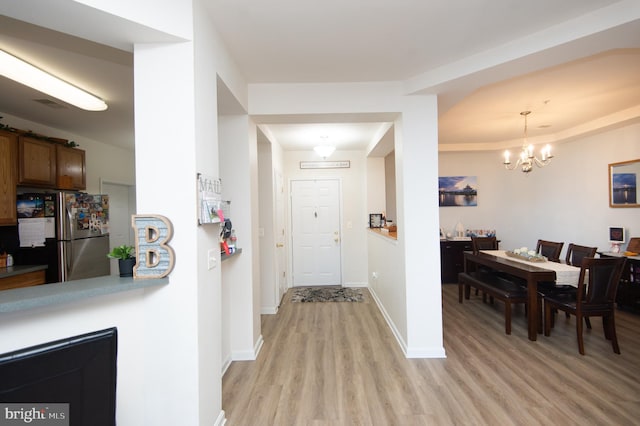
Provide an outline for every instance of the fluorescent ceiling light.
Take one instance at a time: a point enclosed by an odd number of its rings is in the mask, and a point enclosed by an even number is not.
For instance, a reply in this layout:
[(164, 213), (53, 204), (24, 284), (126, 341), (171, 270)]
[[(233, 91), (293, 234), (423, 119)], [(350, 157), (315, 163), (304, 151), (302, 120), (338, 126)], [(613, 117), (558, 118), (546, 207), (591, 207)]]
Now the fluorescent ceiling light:
[(61, 100), (82, 109), (90, 111), (102, 111), (107, 109), (107, 104), (101, 99), (38, 68), (0, 49), (0, 74), (10, 79)]

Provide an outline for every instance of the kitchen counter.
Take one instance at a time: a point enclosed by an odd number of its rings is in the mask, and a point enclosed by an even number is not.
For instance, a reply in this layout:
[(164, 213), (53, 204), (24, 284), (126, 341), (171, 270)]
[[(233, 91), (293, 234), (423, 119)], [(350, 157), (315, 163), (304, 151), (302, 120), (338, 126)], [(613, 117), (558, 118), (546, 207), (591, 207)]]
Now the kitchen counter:
[(0, 290), (4, 291), (17, 288), (35, 286), (45, 284), (46, 280), (45, 273), (48, 265), (21, 265), (19, 266), (15, 266), (0, 268)]
[(0, 293), (0, 313), (19, 311), (40, 307), (75, 302), (94, 297), (122, 292), (131, 291), (169, 284), (169, 278), (153, 279), (141, 279), (125, 278), (117, 276), (104, 276), (94, 278), (71, 281), (60, 283), (49, 284), (5, 290)]
[[(390, 238), (396, 240), (397, 240), (397, 231), (392, 232), (387, 230), (385, 229), (387, 228), (368, 228), (370, 232), (374, 233), (375, 234)], [(387, 232), (384, 231), (389, 231)]]
[(0, 268), (0, 279), (28, 273), (33, 272), (39, 271), (47, 269), (47, 265), (18, 265), (20, 266), (15, 266)]

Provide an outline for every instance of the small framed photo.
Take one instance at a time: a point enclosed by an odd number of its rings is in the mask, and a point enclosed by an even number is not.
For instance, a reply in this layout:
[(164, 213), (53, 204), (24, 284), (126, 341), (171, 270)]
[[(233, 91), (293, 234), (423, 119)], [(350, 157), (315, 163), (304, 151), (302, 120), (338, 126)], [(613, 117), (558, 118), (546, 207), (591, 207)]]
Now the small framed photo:
[(382, 214), (370, 214), (369, 217), (369, 227), (372, 228), (382, 228), (383, 226)]
[(625, 239), (625, 231), (624, 227), (615, 226), (611, 226), (610, 228), (609, 226), (609, 242), (613, 244), (622, 244), (626, 242)]

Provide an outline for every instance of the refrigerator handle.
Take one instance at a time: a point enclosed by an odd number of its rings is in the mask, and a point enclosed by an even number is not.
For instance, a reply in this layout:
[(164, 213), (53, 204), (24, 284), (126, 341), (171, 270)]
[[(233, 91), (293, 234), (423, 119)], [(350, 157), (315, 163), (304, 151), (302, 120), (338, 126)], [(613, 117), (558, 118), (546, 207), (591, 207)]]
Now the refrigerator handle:
[(71, 268), (71, 264), (73, 257), (73, 253), (72, 246), (71, 242), (65, 241), (59, 241), (59, 281), (62, 282), (68, 281), (69, 273)]

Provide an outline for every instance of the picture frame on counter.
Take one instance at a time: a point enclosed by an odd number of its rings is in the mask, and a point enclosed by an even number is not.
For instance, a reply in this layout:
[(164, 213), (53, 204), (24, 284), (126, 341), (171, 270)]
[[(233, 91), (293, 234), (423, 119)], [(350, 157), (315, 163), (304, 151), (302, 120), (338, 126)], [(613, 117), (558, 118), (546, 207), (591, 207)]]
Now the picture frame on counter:
[(383, 215), (381, 214), (369, 214), (369, 227), (372, 228), (382, 228), (383, 226)]

